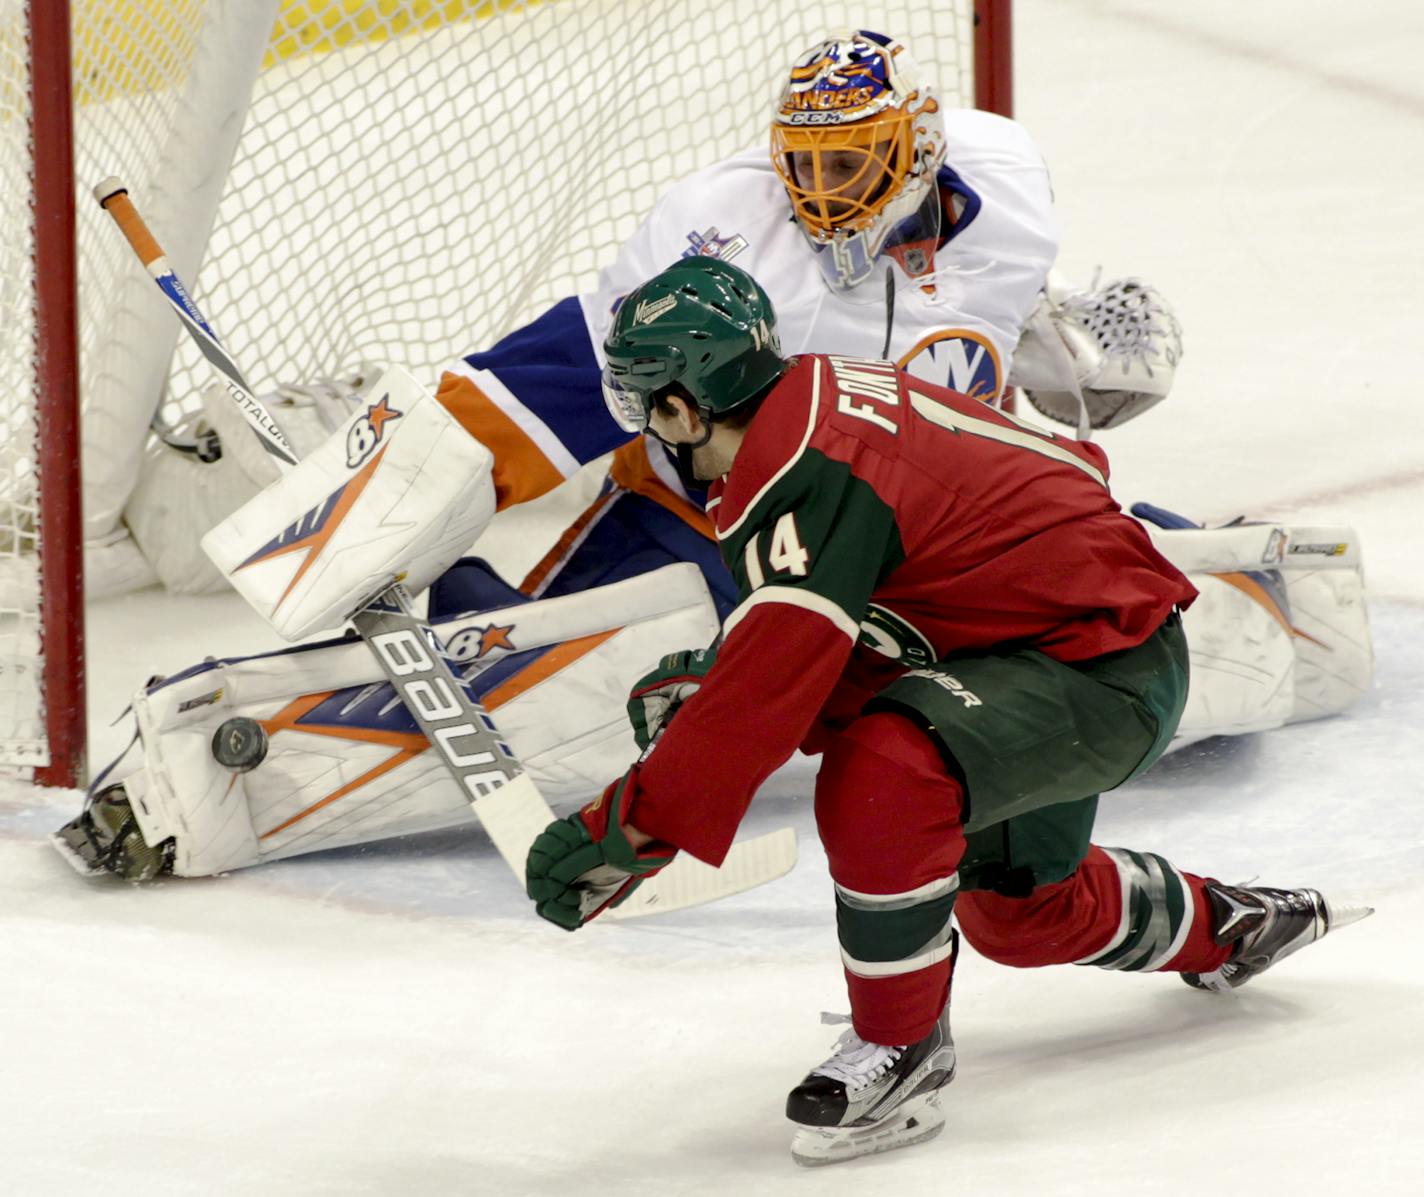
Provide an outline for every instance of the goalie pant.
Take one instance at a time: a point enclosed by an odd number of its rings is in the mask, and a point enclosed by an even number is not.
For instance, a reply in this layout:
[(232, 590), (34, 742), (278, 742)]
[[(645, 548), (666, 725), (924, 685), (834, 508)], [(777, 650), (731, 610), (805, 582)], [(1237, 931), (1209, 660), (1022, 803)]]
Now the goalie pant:
[[(468, 799), (450, 777), (362, 643), (346, 638), (253, 657), (211, 661), (145, 687), (133, 700), (140, 735), (111, 774), (124, 785), (147, 843), (175, 840), (174, 873), (198, 877), (315, 851), (472, 823)], [(623, 713), (625, 694), (650, 660), (691, 643), (707, 643), (717, 632), (715, 610), (695, 566), (682, 563), (566, 598), (532, 601), (510, 589), (481, 561), (467, 558), (445, 574), (431, 592), (431, 622), (479, 701), (491, 712), (541, 791), (552, 800), (580, 801), (632, 761), (638, 750)], [(228, 772), (212, 756), (216, 729), (235, 715), (255, 719), (267, 734), (267, 754), (250, 772)]]

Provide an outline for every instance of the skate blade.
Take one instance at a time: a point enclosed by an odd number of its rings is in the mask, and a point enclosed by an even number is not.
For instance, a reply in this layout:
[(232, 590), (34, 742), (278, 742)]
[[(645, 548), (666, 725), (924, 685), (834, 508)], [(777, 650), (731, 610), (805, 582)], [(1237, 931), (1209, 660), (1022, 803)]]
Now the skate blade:
[(1332, 931), (1359, 921), (1375, 913), (1375, 908), (1362, 905), (1338, 905), (1328, 902), (1330, 929)]
[(939, 1105), (939, 1095), (937, 1091), (906, 1102), (886, 1119), (872, 1126), (852, 1129), (826, 1129), (803, 1127), (794, 1135), (791, 1146), (792, 1159), (799, 1165), (807, 1167), (822, 1166), (909, 1146), (929, 1140), (944, 1129), (945, 1116)]
[(49, 836), (50, 842), (63, 859), (82, 876), (92, 877), (105, 872), (92, 855), (92, 848), (86, 853), (89, 848), (87, 839), (75, 830), (71, 836), (66, 836), (65, 832), (72, 831), (69, 824)]

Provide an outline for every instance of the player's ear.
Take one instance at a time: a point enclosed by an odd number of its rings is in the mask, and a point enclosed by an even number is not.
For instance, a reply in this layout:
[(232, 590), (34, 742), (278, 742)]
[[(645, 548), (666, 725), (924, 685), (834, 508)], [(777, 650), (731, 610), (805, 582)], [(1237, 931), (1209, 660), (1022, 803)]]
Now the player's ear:
[(675, 395), (673, 399), (679, 406), (683, 414), (680, 418), (680, 422), (691, 436), (700, 437), (705, 433), (706, 427), (696, 403), (689, 398)]
[(673, 386), (659, 393), (655, 400), (655, 408), (673, 421), (681, 432), (693, 437), (702, 435), (704, 428), (697, 406), (691, 397), (679, 387)]

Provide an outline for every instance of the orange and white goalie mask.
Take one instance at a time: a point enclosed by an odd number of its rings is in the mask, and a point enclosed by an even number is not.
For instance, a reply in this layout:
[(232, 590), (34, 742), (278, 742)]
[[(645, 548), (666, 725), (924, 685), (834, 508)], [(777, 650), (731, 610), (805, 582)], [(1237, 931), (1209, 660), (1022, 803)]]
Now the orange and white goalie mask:
[(931, 273), (940, 229), (940, 206), (935, 179), (945, 157), (944, 123), (936, 97), (920, 81), (907, 49), (896, 40), (865, 30), (838, 32), (800, 56), (776, 105), (771, 134), (771, 159), (789, 194), (796, 220), (817, 252), (821, 268), (834, 289), (847, 289), (868, 278), (877, 255), (891, 253), (911, 278)]

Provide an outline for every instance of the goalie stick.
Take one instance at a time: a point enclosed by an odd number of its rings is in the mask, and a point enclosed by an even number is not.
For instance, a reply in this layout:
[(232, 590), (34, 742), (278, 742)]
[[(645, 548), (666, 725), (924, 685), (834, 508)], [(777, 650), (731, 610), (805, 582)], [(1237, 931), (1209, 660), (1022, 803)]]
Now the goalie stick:
[[(430, 625), (415, 614), (405, 587), (397, 581), (350, 618), (354, 627), (373, 652), (383, 672), (463, 792), (497, 850), (522, 883), (529, 846), (556, 816), (482, 706), (470, 697)], [(110, 176), (94, 188), (94, 196), (113, 219), (214, 370), (261, 445), (285, 471), (298, 463), (290, 444), (186, 290), (131, 201), (121, 180)], [(762, 884), (788, 872), (796, 860), (794, 831), (786, 829), (735, 845), (721, 869), (715, 870), (685, 855), (640, 889), (640, 901), (625, 903), (624, 917), (674, 909), (713, 900)]]

